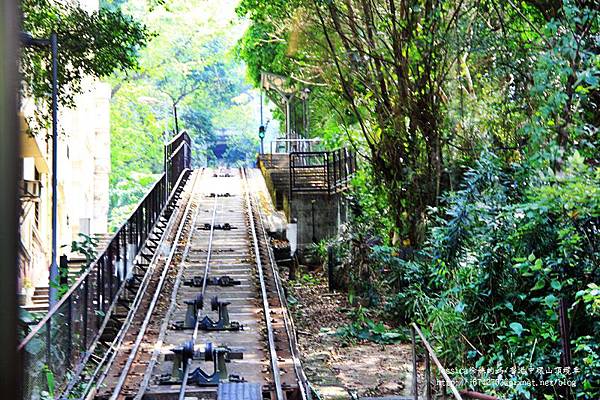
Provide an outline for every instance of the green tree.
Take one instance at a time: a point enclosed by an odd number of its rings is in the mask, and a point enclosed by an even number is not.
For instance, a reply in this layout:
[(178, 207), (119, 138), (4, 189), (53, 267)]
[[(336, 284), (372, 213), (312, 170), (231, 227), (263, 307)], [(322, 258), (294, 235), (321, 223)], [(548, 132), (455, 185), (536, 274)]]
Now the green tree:
[[(125, 15), (119, 9), (113, 10), (102, 9), (90, 13), (73, 4), (49, 0), (26, 0), (21, 2), (22, 20), (22, 29), (37, 38), (49, 38), (52, 33), (56, 32), (58, 36), (58, 58), (59, 100), (62, 105), (72, 106), (75, 95), (81, 92), (80, 84), (83, 77), (88, 76), (100, 78), (107, 77), (117, 70), (125, 71), (137, 67), (138, 51), (148, 43), (150, 35), (145, 26)], [(50, 48), (23, 47), (20, 66), (23, 78), (22, 94), (41, 100), (47, 99), (51, 90), (52, 81), (51, 77)]]
[[(127, 1), (120, 4), (124, 13), (130, 13), (152, 27), (157, 34), (145, 49), (140, 52), (139, 67), (134, 73), (119, 73), (110, 78), (113, 86), (111, 137), (112, 154), (111, 189), (111, 221), (115, 227), (127, 216), (127, 212), (143, 195), (147, 187), (162, 170), (162, 143), (172, 137), (175, 126), (174, 112), (176, 108), (179, 131), (187, 130), (193, 141), (193, 166), (202, 167), (211, 156), (209, 149), (215, 138), (215, 129), (236, 129), (242, 135), (251, 124), (253, 130), (257, 126), (254, 109), (245, 101), (240, 106), (240, 98), (252, 98), (251, 87), (245, 80), (245, 69), (235, 57), (233, 48), (238, 38), (228, 18), (235, 16), (233, 3), (173, 0), (166, 7), (140, 6), (139, 2)], [(245, 160), (246, 154), (235, 153)]]

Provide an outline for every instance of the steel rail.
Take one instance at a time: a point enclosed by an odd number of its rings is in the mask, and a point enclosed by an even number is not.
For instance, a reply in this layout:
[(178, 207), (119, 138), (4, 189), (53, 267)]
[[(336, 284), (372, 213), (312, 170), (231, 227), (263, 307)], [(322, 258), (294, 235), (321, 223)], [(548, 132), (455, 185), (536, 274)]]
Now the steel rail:
[[(276, 263), (271, 246), (267, 246), (267, 252), (277, 292), (282, 308), (282, 312), (286, 331), (293, 361), (294, 367), (298, 381), (302, 400), (311, 400), (312, 398), (309, 387), (309, 382), (302, 368), (300, 359), (297, 348), (297, 341), (295, 333), (295, 328), (293, 322), (288, 313), (287, 305), (283, 289), (276, 266)], [(257, 210), (260, 228), (264, 240), (268, 245), (269, 241), (263, 220), (263, 213), (259, 204)]]
[(272, 323), (270, 315), (270, 307), (268, 301), (262, 263), (260, 257), (260, 251), (253, 212), (253, 205), (250, 196), (250, 190), (245, 170), (241, 167), (240, 172), (244, 185), (247, 209), (255, 256), (255, 260), (260, 282), (263, 307), (264, 316), (267, 328), (267, 332), (269, 348), (271, 366), (275, 388), (276, 400), (286, 400), (283, 393), (276, 349)]
[[(103, 382), (107, 375), (121, 345), (130, 327), (141, 301), (155, 268), (156, 261), (160, 253), (159, 250), (174, 224), (176, 219), (174, 212), (171, 216), (163, 235), (157, 246), (148, 268), (144, 276), (132, 303), (133, 305), (119, 332), (95, 370), (92, 376), (88, 381), (84, 393), (88, 392), (95, 381), (95, 378), (99, 371), (106, 365), (105, 369), (97, 381), (97, 388)], [(196, 174), (192, 183), (192, 188), (196, 182)]]
[[(207, 254), (204, 273), (203, 282), (201, 293), (203, 299), (205, 294), (206, 289), (209, 271), (209, 267), (211, 258), (212, 247), (212, 243), (214, 235), (214, 226), (216, 218), (216, 214), (218, 202), (218, 197), (215, 193), (215, 199), (213, 207), (213, 212), (211, 220), (211, 224), (208, 243)], [(197, 323), (196, 326), (197, 329)]]
[[(192, 222), (190, 232), (187, 241), (185, 249), (180, 262), (180, 270), (185, 263), (185, 261), (191, 247), (192, 238), (195, 226), (200, 209), (200, 205), (198, 205), (194, 218)], [(183, 381), (187, 386), (187, 382), (189, 371), (190, 361), (188, 359), (184, 370)], [(196, 322), (195, 328), (192, 341), (195, 343), (197, 335), (198, 327), (198, 322)], [(172, 299), (172, 303), (176, 302), (176, 298), (177, 288), (173, 287), (173, 293), (174, 295)], [(136, 399), (141, 399), (144, 393), (145, 389), (137, 393), (135, 400)], [(181, 393), (179, 399), (184, 400), (185, 396), (185, 389), (183, 392), (183, 398)], [(196, 321), (198, 321), (200, 317), (200, 312), (199, 310), (196, 316)], [(149, 366), (150, 374), (153, 366), (152, 360)], [(167, 317), (165, 322), (169, 321)], [(213, 224), (214, 222), (214, 214), (213, 216)]]
[[(192, 227), (190, 236), (188, 240), (180, 262), (178, 268), (178, 274), (171, 295), (170, 305), (160, 330), (159, 338), (156, 343), (150, 362), (140, 385), (140, 389), (133, 400), (141, 400), (146, 390), (151, 378), (154, 367), (157, 361), (158, 354), (160, 353), (159, 349), (162, 348), (165, 332), (169, 324), (169, 320), (177, 305), (177, 294), (181, 283), (181, 279), (184, 269), (187, 264), (186, 260), (191, 248), (192, 237), (195, 230)], [(191, 226), (194, 227), (199, 213), (197, 212)], [(200, 173), (200, 177), (204, 174), (205, 169), (203, 168)], [(198, 211), (200, 207), (198, 204)]]
[[(148, 310), (134, 344), (131, 350), (125, 365), (122, 370), (117, 383), (110, 398), (112, 400), (116, 400), (120, 393), (142, 342), (144, 338), (147, 327), (152, 315), (160, 294), (170, 266), (179, 245), (180, 238), (186, 225), (186, 221), (191, 212), (191, 208), (193, 203), (191, 194), (190, 198), (185, 210), (179, 227), (175, 236), (171, 250), (163, 268), (158, 284), (153, 296)], [(198, 174), (195, 174), (192, 186), (192, 194), (196, 184)], [(196, 212), (199, 211), (197, 207)], [(134, 313), (138, 311), (136, 309)]]
[[(214, 228), (216, 219), (218, 200), (219, 199), (218, 194), (215, 193), (215, 200), (213, 206), (213, 211), (211, 219), (209, 236), (208, 241), (207, 253), (204, 272), (203, 283), (201, 293), (202, 298), (204, 298), (208, 278), (212, 249), (212, 243), (214, 235)], [(182, 382), (180, 386), (179, 400), (184, 400), (187, 386), (189, 371), (191, 364), (191, 360), (188, 359), (184, 368), (182, 378)], [(196, 320), (192, 337), (192, 342), (195, 346), (199, 328), (199, 323), (201, 319), (200, 309), (196, 315)]]

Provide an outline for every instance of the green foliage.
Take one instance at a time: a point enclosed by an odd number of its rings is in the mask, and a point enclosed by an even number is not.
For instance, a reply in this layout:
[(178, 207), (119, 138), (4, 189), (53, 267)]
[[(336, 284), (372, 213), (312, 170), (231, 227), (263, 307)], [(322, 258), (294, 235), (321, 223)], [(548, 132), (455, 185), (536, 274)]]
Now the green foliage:
[[(567, 160), (560, 175), (551, 171), (531, 178), (525, 186), (518, 178), (518, 168), (502, 172), (497, 158), (485, 152), (473, 170), (468, 171), (462, 189), (446, 198), (446, 213), (431, 231), (429, 242), (413, 261), (400, 259), (382, 259), (391, 271), (383, 276), (389, 281), (398, 285), (398, 292), (387, 305), (388, 310), (402, 321), (413, 319), (428, 327), (437, 340), (440, 353), (448, 362), (456, 365), (469, 364), (468, 351), (478, 350), (477, 367), (488, 367), (514, 365), (537, 367), (560, 366), (558, 308), (561, 298), (569, 305), (574, 366), (596, 373), (598, 369), (595, 337), (599, 337), (600, 329), (597, 318), (600, 274), (597, 267), (600, 246), (596, 233), (600, 226), (600, 171), (586, 165), (577, 153)], [(589, 374), (577, 374), (578, 384), (590, 387), (579, 392), (583, 398), (597, 398), (594, 379), (590, 381)], [(508, 394), (505, 387), (484, 387), (510, 398), (544, 391), (521, 386)], [(460, 333), (466, 340), (456, 340)], [(555, 388), (543, 393), (552, 394)]]
[(391, 329), (387, 327), (381, 322), (376, 322), (368, 317), (368, 310), (359, 306), (353, 313), (353, 322), (337, 329), (336, 334), (348, 342), (361, 341), (369, 341), (381, 344), (391, 344), (407, 340), (408, 336), (403, 330), (395, 329)]
[(111, 162), (110, 224), (112, 229), (119, 226), (163, 170), (163, 143), (174, 135), (176, 111), (179, 131), (188, 131), (193, 142), (192, 165), (197, 168), (215, 162), (212, 148), (221, 129), (237, 133), (228, 139), (228, 149), (222, 162), (232, 165), (252, 165), (258, 148), (255, 131), (257, 127), (255, 95), (246, 82), (244, 66), (234, 57), (233, 48), (239, 36), (228, 19), (235, 16), (233, 3), (224, 4), (177, 0), (168, 2), (164, 7), (147, 8), (134, 1), (123, 2), (122, 9), (150, 25), (157, 34), (145, 49), (140, 52), (139, 69), (133, 74), (117, 74), (112, 77), (113, 95), (111, 106)]
[(47, 365), (44, 365), (43, 371), (44, 371), (46, 378), (48, 390), (47, 395), (49, 399), (54, 398), (55, 394), (55, 384), (56, 384), (53, 372), (52, 371)]
[(311, 273), (303, 273), (299, 278), (300, 282), (305, 285), (311, 286), (318, 285), (321, 283), (321, 279), (316, 275)]
[(531, 161), (554, 164), (561, 164), (573, 149), (578, 150), (584, 157), (595, 156), (599, 118), (596, 112), (592, 111), (597, 106), (598, 94), (600, 87), (600, 55), (596, 38), (592, 32), (600, 31), (600, 9), (588, 7), (575, 1), (565, 0), (559, 17), (551, 20), (543, 27), (551, 47), (540, 52), (532, 75), (531, 98), (535, 105), (535, 112), (531, 123), (526, 127), (526, 131), (531, 140)]
[[(50, 0), (26, 0), (21, 3), (22, 19), (22, 29), (30, 34), (35, 38), (48, 39), (53, 32), (58, 33), (59, 100), (62, 105), (72, 106), (75, 95), (81, 92), (81, 80), (86, 76), (101, 78), (108, 76), (117, 70), (123, 71), (137, 67), (138, 51), (149, 42), (150, 35), (144, 25), (123, 14), (119, 9), (110, 10), (102, 9), (90, 13), (74, 4)], [(24, 82), (22, 89), (23, 95), (33, 97), (40, 100), (48, 100), (52, 83), (50, 48), (24, 47), (20, 66)]]
[[(359, 1), (293, 2), (243, 0), (237, 10), (252, 22), (239, 48), (255, 83), (263, 69), (314, 84), (311, 99), (311, 120), (329, 147), (352, 143), (365, 158), (354, 180), (350, 202), (353, 218), (338, 238), (329, 241), (342, 265), (338, 274), (349, 290), (349, 297), (374, 306), (378, 304), (399, 324), (417, 321), (432, 338), (441, 358), (450, 365), (465, 367), (560, 367), (559, 304), (565, 303), (571, 326), (572, 367), (577, 367), (575, 395), (582, 400), (600, 398), (598, 351), (599, 341), (600, 171), (598, 167), (598, 142), (600, 90), (599, 11), (595, 3), (566, 0), (554, 2)], [(475, 388), (507, 398), (559, 398), (561, 388), (493, 385)], [(369, 335), (369, 325), (360, 323), (343, 331), (350, 335)], [(552, 373), (544, 379), (565, 377)]]
[(259, 141), (257, 136), (252, 133), (246, 133), (229, 136), (226, 143), (227, 149), (223, 155), (223, 163), (232, 167), (252, 166), (255, 164), (257, 155), (259, 150)]
[(82, 271), (83, 270), (90, 266), (92, 262), (96, 259), (97, 253), (98, 239), (94, 237), (81, 233), (78, 234), (80, 240), (72, 241), (71, 248), (71, 252), (75, 253), (79, 253), (85, 257), (85, 263), (82, 267)]

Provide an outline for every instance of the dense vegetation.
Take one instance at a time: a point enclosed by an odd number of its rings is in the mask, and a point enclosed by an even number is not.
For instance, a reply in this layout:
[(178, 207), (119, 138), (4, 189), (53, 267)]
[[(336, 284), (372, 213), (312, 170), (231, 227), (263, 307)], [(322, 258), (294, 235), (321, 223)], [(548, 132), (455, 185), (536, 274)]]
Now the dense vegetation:
[[(569, 0), (481, 1), (433, 0), (372, 0), (288, 1), (242, 0), (237, 12), (252, 21), (240, 44), (240, 52), (255, 83), (263, 70), (290, 77), (291, 84), (312, 83), (312, 135), (325, 137), (332, 145), (352, 145), (363, 157), (362, 169), (354, 181), (354, 218), (343, 237), (331, 239), (344, 263), (343, 271), (351, 294), (401, 327), (414, 320), (428, 331), (448, 366), (478, 369), (477, 377), (491, 380), (470, 381), (464, 386), (509, 398), (555, 399), (571, 393), (582, 399), (600, 399), (600, 177), (598, 143), (600, 88), (600, 13), (597, 1)], [(573, 379), (577, 385), (530, 386), (521, 380)], [(561, 327), (559, 314), (567, 316), (571, 326)], [(498, 374), (508, 381), (498, 383)]]
[(142, 6), (136, 1), (106, 1), (103, 6), (110, 9), (118, 8), (151, 26), (155, 36), (145, 49), (141, 51), (138, 68), (133, 72), (117, 74), (112, 77), (113, 95), (111, 105), (111, 146), (112, 168), (110, 180), (111, 190), (110, 203), (111, 211), (110, 220), (113, 227), (118, 226), (163, 170), (163, 143), (177, 131), (188, 130), (194, 143), (194, 166), (202, 166), (216, 161), (211, 145), (218, 138), (220, 129), (235, 133), (225, 138), (229, 148), (225, 153), (221, 162), (232, 165), (249, 163), (258, 148), (255, 131), (258, 124), (256, 117), (257, 102), (255, 94), (246, 82), (244, 67), (231, 52), (242, 30), (235, 18), (235, 2), (214, 2), (173, 0), (161, 5), (154, 2)]

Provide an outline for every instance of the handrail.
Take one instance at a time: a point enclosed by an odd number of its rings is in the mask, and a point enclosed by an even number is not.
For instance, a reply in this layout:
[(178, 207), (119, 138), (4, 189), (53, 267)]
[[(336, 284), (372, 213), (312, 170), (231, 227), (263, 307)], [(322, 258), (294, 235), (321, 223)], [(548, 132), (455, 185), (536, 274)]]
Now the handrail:
[(18, 345), (25, 366), (24, 383), (24, 392), (29, 393), (32, 398), (38, 398), (41, 392), (48, 389), (45, 374), (42, 370), (42, 365), (46, 365), (53, 373), (57, 388), (65, 383), (69, 376), (90, 356), (90, 352), (105, 328), (107, 318), (112, 313), (136, 260), (143, 249), (147, 240), (155, 230), (162, 215), (168, 212), (187, 177), (191, 166), (191, 142), (188, 134), (182, 133), (176, 139), (181, 141), (174, 150), (174, 141), (165, 146), (165, 170), (152, 185), (142, 200), (138, 202), (134, 210), (113, 236), (104, 250), (81, 274), (70, 288)]
[[(97, 265), (99, 261), (105, 254), (104, 252), (98, 254), (95, 259), (84, 271), (80, 273), (78, 277), (69, 289), (36, 325), (17, 347), (20, 352), (28, 343), (31, 338), (36, 335), (46, 322), (52, 318), (53, 314), (66, 302), (70, 295), (78, 289), (91, 272)], [(130, 216), (121, 226), (111, 238), (108, 242), (109, 243), (113, 242), (127, 223), (138, 210), (146, 199), (158, 184), (164, 176), (164, 172), (157, 181), (152, 186), (145, 197), (140, 201)]]
[[(75, 281), (64, 295), (59, 300), (36, 325), (17, 347), (20, 352), (28, 343), (41, 329), (45, 323), (53, 317), (53, 316), (76, 290), (79, 289), (94, 268), (98, 266), (98, 262), (105, 256), (106, 252), (98, 254), (93, 262), (82, 272), (79, 275)], [(136, 207), (129, 217), (120, 227), (107, 243), (107, 248), (120, 235), (127, 224), (131, 219), (139, 210), (157, 186), (162, 180), (166, 174), (163, 173), (155, 183), (151, 187), (145, 197), (139, 201)]]
[(170, 161), (176, 157), (183, 147), (188, 147), (188, 146), (186, 142), (182, 142), (170, 156), (168, 156), (167, 161)]
[(182, 131), (163, 145), (168, 146), (172, 144), (179, 139), (183, 137), (188, 136), (189, 138), (189, 136), (186, 130)]
[[(73, 284), (69, 289), (53, 307), (47, 313), (24, 339), (18, 346), (18, 351), (22, 350), (29, 340), (37, 333), (37, 329), (39, 328), (52, 317), (53, 313), (61, 307), (66, 302), (68, 297), (79, 288), (83, 282), (97, 265), (101, 258), (105, 256), (105, 252), (98, 254), (93, 262), (81, 273)], [(125, 227), (128, 223), (140, 209), (154, 190), (161, 182), (166, 173), (162, 173), (155, 183), (154, 182), (148, 191), (145, 197), (140, 200), (127, 219), (123, 222), (119, 228), (107, 243), (110, 244), (120, 235)], [(171, 156), (171, 160), (178, 153), (185, 143), (182, 143)], [(181, 180), (181, 174), (178, 179)], [(184, 131), (180, 136), (185, 133)]]
[(321, 192), (334, 193), (347, 187), (349, 181), (356, 169), (356, 158), (354, 153), (345, 148), (338, 148), (338, 149), (326, 151), (301, 151), (289, 153), (290, 194), (297, 192), (304, 192), (308, 193)]
[[(321, 143), (322, 139), (318, 138), (300, 139), (296, 139), (278, 138), (271, 141), (270, 144), (270, 155), (277, 154), (289, 154), (291, 145), (297, 144), (301, 147), (306, 147), (309, 151), (312, 145)], [(285, 144), (285, 152), (280, 152), (282, 153), (277, 152), (277, 148), (279, 144)], [(301, 149), (297, 151), (302, 151), (305, 149)], [(275, 152), (274, 149), (274, 144), (275, 146)]]
[(429, 342), (426, 339), (419, 327), (413, 322), (411, 325), (412, 351), (413, 359), (413, 391), (414, 399), (418, 400), (418, 387), (416, 361), (416, 349), (415, 332), (420, 338), (427, 351), (425, 362), (426, 393), (425, 398), (427, 400), (432, 400), (430, 376), (431, 374), (430, 367), (430, 358), (433, 360), (444, 379), (446, 383), (450, 388), (455, 399), (460, 400), (464, 398), (470, 398), (482, 400), (498, 400), (497, 397), (469, 390), (458, 390), (442, 365)]
[(453, 394), (456, 400), (463, 400), (460, 394), (447, 373), (445, 369), (440, 362), (432, 348), (417, 325), (415, 323), (411, 323), (411, 328), (413, 351), (413, 388), (415, 400), (418, 400), (418, 387), (417, 382), (416, 359), (416, 342), (414, 333), (416, 332), (421, 339), (427, 351), (426, 362), (426, 377), (427, 381), (426, 383), (427, 389), (426, 399), (431, 399), (431, 391), (429, 375), (430, 375), (429, 356), (433, 360)]
[(300, 138), (296, 139), (282, 138), (277, 138), (272, 141), (273, 142), (277, 141), (288, 142), (320, 142), (323, 140), (320, 138)]

